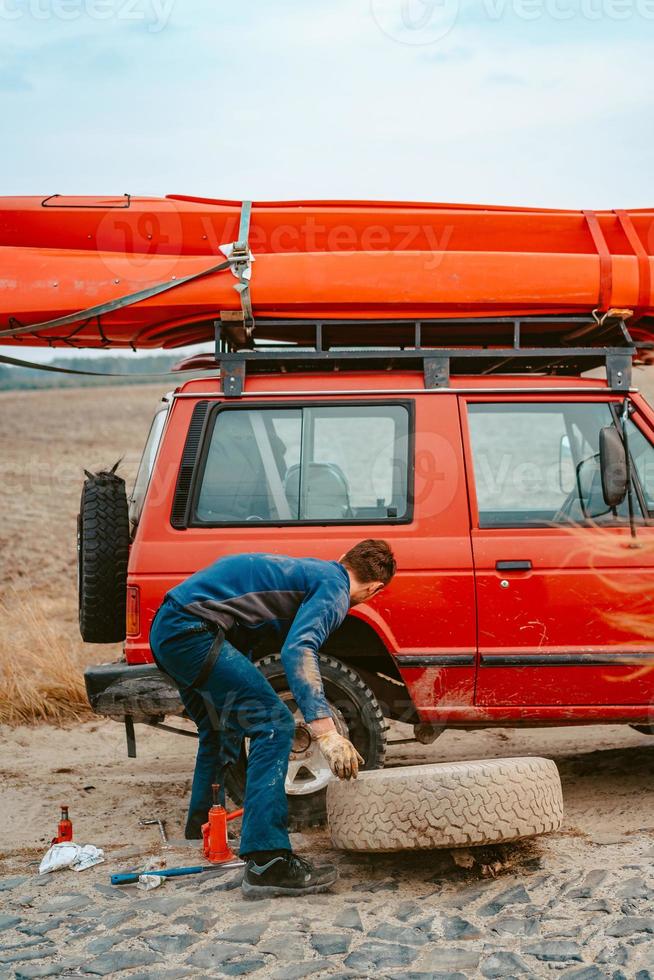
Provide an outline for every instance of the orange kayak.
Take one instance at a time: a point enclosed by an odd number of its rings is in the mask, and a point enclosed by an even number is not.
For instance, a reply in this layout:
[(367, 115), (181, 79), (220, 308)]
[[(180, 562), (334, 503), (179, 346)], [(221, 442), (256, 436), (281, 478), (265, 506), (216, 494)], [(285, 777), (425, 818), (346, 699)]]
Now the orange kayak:
[[(649, 340), (649, 318), (654, 315), (654, 209), (593, 212), (394, 202), (254, 202), (246, 230), (249, 253), (247, 290), (254, 317), (267, 320), (265, 339), (295, 339), (288, 325), (276, 331), (270, 320), (313, 318), (379, 320), (580, 314), (617, 308), (633, 310), (634, 337)], [(221, 247), (239, 240), (242, 203), (185, 197), (125, 198), (0, 198), (0, 344), (141, 348), (174, 347), (213, 338), (213, 321), (224, 311), (241, 311), (240, 281)]]

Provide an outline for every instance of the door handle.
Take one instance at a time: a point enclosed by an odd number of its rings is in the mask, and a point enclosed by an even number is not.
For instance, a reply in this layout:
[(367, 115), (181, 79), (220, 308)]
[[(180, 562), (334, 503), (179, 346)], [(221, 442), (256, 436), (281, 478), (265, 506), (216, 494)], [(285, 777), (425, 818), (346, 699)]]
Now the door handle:
[(495, 567), (497, 571), (528, 571), (532, 569), (532, 561), (527, 559), (528, 560), (500, 560), (496, 561)]

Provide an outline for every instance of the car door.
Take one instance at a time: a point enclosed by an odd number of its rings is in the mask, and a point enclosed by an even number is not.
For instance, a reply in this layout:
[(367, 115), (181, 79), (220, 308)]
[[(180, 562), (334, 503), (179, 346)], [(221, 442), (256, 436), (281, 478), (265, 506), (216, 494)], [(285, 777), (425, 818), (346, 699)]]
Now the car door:
[[(395, 553), (399, 570), (390, 586), (369, 603), (353, 608), (352, 615), (370, 625), (393, 656), (414, 702), (424, 717), (443, 719), (448, 711), (473, 706), (476, 663), (476, 619), (468, 503), (457, 397), (452, 394), (421, 394), (415, 398), (346, 398), (274, 401), (250, 399), (204, 405), (203, 424), (179, 426), (196, 439), (195, 445), (177, 446), (174, 454), (183, 461), (172, 497), (161, 501), (162, 515), (145, 514), (143, 530), (150, 556), (158, 543), (159, 567), (174, 554), (175, 574), (157, 587), (159, 592), (219, 557), (240, 552), (261, 551), (335, 559), (364, 537), (387, 538)], [(406, 698), (407, 717), (413, 714), (413, 704)]]
[(654, 439), (645, 419), (636, 414), (629, 423), (634, 467), (633, 499), (637, 526), (637, 542), (631, 538), (626, 501), (612, 512), (603, 501), (599, 463), (599, 429), (616, 423), (622, 403), (608, 393), (558, 397), (551, 391), (542, 395), (476, 396), (465, 399), (462, 422), (467, 449), (478, 616), (478, 664), (475, 699), (478, 705), (545, 706), (649, 704), (654, 693), (654, 665), (654, 641), (636, 626), (651, 607), (654, 542), (649, 510), (654, 504)]

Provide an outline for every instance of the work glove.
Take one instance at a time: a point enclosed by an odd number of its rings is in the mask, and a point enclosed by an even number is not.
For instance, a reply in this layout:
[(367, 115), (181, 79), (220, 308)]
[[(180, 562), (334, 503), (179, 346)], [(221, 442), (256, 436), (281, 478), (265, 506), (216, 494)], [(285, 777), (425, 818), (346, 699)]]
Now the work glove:
[(357, 777), (360, 764), (364, 765), (364, 760), (350, 741), (336, 731), (331, 731), (317, 737), (318, 746), (329, 765), (332, 772), (340, 779), (349, 779)]

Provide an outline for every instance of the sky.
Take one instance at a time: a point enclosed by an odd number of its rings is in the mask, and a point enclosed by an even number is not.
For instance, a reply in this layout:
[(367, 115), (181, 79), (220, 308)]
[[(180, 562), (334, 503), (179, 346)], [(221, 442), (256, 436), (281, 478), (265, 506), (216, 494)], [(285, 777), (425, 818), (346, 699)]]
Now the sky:
[(223, 0), (0, 0), (0, 194), (149, 194), (184, 193), (236, 199), (339, 198), (449, 201), (582, 208), (651, 207), (654, 166), (654, 88), (651, 77), (654, 42), (654, 0), (329, 0), (228, 3)]

